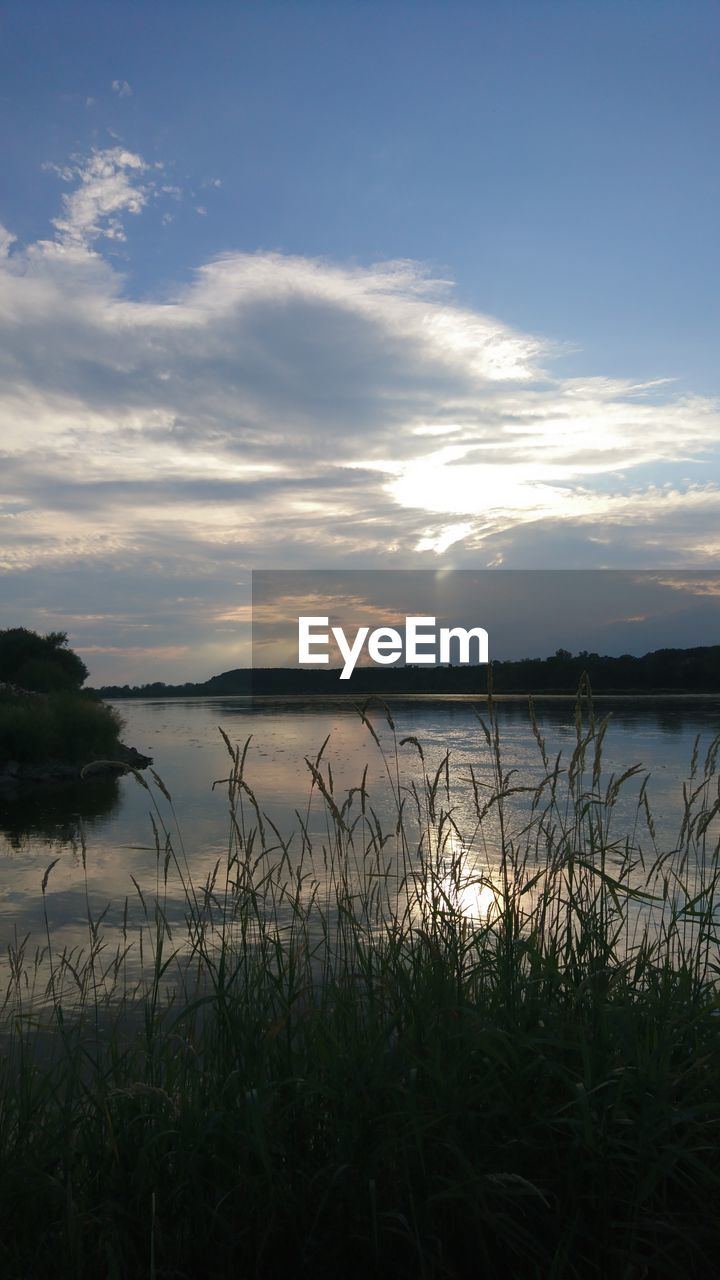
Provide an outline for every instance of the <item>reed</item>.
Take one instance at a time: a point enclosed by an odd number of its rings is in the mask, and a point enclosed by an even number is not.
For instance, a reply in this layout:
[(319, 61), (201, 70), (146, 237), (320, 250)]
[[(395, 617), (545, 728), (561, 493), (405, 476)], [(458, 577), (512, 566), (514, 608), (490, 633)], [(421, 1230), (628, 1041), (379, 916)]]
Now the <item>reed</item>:
[[(706, 1277), (717, 1272), (720, 1096), (717, 918), (719, 788), (716, 739), (702, 756), (696, 743), (675, 838), (656, 833), (642, 772), (608, 775), (604, 755), (607, 720), (597, 720), (586, 690), (578, 698), (571, 757), (550, 759), (531, 703), (539, 766), (531, 777), (506, 769), (494, 705), (478, 723), (478, 766), (459, 778), (449, 757), (429, 764), (421, 741), (397, 737), (391, 711), (361, 713), (383, 757), (393, 818), (381, 818), (363, 776), (349, 793), (336, 790), (328, 745), (307, 761), (310, 799), (291, 836), (278, 831), (251, 787), (250, 750), (227, 741), (228, 853), (203, 884), (194, 882), (168, 792), (157, 774), (148, 786), (155, 808), (156, 893), (134, 890), (138, 927), (126, 902), (122, 942), (110, 949), (87, 895), (88, 940), (83, 952), (56, 952), (48, 919), (44, 948), (19, 939), (9, 948), (0, 1097), (0, 1266), (7, 1277), (336, 1277), (340, 1276), (577, 1278)], [(183, 887), (184, 920), (170, 918), (168, 886)], [(458, 792), (472, 796), (472, 820), (463, 828)], [(51, 885), (52, 863), (41, 884), (44, 901)]]

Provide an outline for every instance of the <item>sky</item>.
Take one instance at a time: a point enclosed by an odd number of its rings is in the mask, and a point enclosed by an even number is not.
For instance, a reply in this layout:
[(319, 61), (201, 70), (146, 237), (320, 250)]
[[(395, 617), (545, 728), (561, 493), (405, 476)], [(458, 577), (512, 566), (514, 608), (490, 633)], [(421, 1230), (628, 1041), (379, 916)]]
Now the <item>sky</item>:
[(249, 588), (252, 569), (713, 569), (720, 553), (720, 412), (718, 256), (720, 7), (715, 3), (447, 2), (219, 3), (35, 3), (0, 7), (0, 625), (67, 631), (96, 684), (199, 679), (249, 662)]
[[(558, 650), (614, 657), (629, 653), (641, 654), (669, 648), (694, 648), (720, 636), (720, 572), (711, 570), (508, 570), (501, 569), (343, 570), (258, 570), (252, 574), (252, 664), (253, 668), (319, 666), (345, 668), (344, 679), (352, 680), (353, 668), (379, 661), (370, 651), (370, 632), (381, 631), (388, 642), (383, 660), (389, 665), (417, 662), (408, 650), (408, 628), (422, 639), (415, 650), (433, 665), (440, 660), (441, 628), (484, 629), (487, 656), (479, 654), (479, 636), (469, 644), (468, 655), (461, 652), (457, 635), (451, 642), (449, 660), (454, 664), (513, 660), (555, 654)], [(313, 660), (309, 661), (302, 653), (305, 643)]]

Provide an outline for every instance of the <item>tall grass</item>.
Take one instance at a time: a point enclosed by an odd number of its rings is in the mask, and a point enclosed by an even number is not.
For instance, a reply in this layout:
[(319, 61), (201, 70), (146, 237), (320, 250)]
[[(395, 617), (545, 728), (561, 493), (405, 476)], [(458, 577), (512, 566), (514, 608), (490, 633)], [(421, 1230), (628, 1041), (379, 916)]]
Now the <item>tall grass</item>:
[[(55, 952), (49, 922), (45, 948), (31, 958), (27, 941), (10, 947), (0, 1121), (0, 1266), (7, 1277), (338, 1277), (342, 1276), (583, 1278), (708, 1277), (717, 1274), (720, 1094), (717, 982), (718, 740), (701, 757), (696, 743), (676, 839), (655, 833), (645, 780), (636, 769), (608, 777), (603, 760), (607, 721), (597, 722), (588, 699), (577, 700), (575, 747), (569, 759), (550, 759), (531, 705), (540, 769), (531, 780), (506, 769), (493, 699), (479, 725), (478, 767), (459, 780), (448, 757), (429, 768), (421, 741), (398, 737), (388, 710), (383, 758), (394, 817), (382, 821), (364, 776), (349, 793), (336, 790), (328, 745), (307, 761), (313, 803), (322, 806), (322, 835), (314, 809), (299, 813), (293, 839), (278, 831), (251, 788), (248, 748), (228, 744), (228, 850), (204, 884), (195, 884), (178, 833), (161, 819), (171, 798), (155, 775), (157, 888), (154, 900), (136, 886), (144, 926), (135, 939), (126, 913), (122, 946), (110, 954), (88, 895), (88, 944), (82, 955)], [(33, 979), (50, 966), (45, 1016), (28, 1004)], [(180, 927), (168, 917), (168, 884), (182, 884), (186, 917)], [(460, 827), (457, 783), (473, 797), (470, 829)], [(363, 712), (369, 732), (380, 746), (377, 717)]]

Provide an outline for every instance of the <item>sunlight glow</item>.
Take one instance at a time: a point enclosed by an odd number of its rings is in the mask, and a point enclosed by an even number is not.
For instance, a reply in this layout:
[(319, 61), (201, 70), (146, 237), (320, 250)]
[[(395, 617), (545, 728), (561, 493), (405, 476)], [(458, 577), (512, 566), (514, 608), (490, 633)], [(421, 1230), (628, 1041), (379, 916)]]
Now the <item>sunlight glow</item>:
[(440, 881), (439, 889), (457, 913), (469, 921), (480, 922), (487, 922), (497, 917), (499, 913), (499, 892), (486, 878), (464, 878), (449, 874)]

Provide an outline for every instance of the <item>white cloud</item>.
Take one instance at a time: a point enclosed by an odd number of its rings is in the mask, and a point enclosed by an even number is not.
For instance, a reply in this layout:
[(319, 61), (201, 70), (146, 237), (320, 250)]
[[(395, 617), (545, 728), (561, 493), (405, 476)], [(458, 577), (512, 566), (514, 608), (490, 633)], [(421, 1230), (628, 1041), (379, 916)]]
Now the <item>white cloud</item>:
[(68, 248), (87, 247), (101, 237), (113, 240), (125, 240), (122, 214), (139, 214), (147, 201), (150, 188), (141, 178), (148, 168), (140, 156), (118, 145), (104, 150), (94, 150), (90, 156), (64, 167), (50, 166), (65, 182), (78, 181), (74, 190), (62, 198), (63, 214), (53, 220), (59, 243)]
[(0, 223), (0, 259), (8, 257), (10, 252), (11, 247), (16, 241), (16, 237), (11, 233)]
[(112, 90), (118, 97), (123, 98), (132, 96), (133, 91), (127, 80), (121, 79), (115, 79), (112, 83)]
[[(720, 410), (710, 399), (679, 394), (663, 381), (643, 385), (607, 378), (564, 378), (553, 372), (554, 349), (537, 337), (455, 303), (451, 285), (408, 260), (360, 267), (270, 253), (227, 253), (206, 264), (167, 302), (134, 300), (98, 251), (105, 240), (123, 239), (123, 218), (140, 213), (157, 191), (151, 165), (121, 145), (72, 162), (59, 175), (74, 184), (55, 223), (56, 238), (19, 250), (0, 228), (0, 414), (2, 449), (1, 513), (14, 517), (3, 521), (2, 566), (9, 595), (35, 591), (47, 608), (60, 568), (85, 592), (110, 591), (111, 581), (125, 581), (140, 615), (156, 597), (158, 582), (185, 581), (185, 595), (211, 596), (218, 618), (239, 607), (232, 585), (247, 564), (315, 566), (337, 563), (405, 567), (432, 563), (513, 564), (699, 566), (713, 562), (720, 550), (720, 492), (701, 469), (718, 456)], [(172, 616), (180, 633), (188, 622), (177, 604)]]

